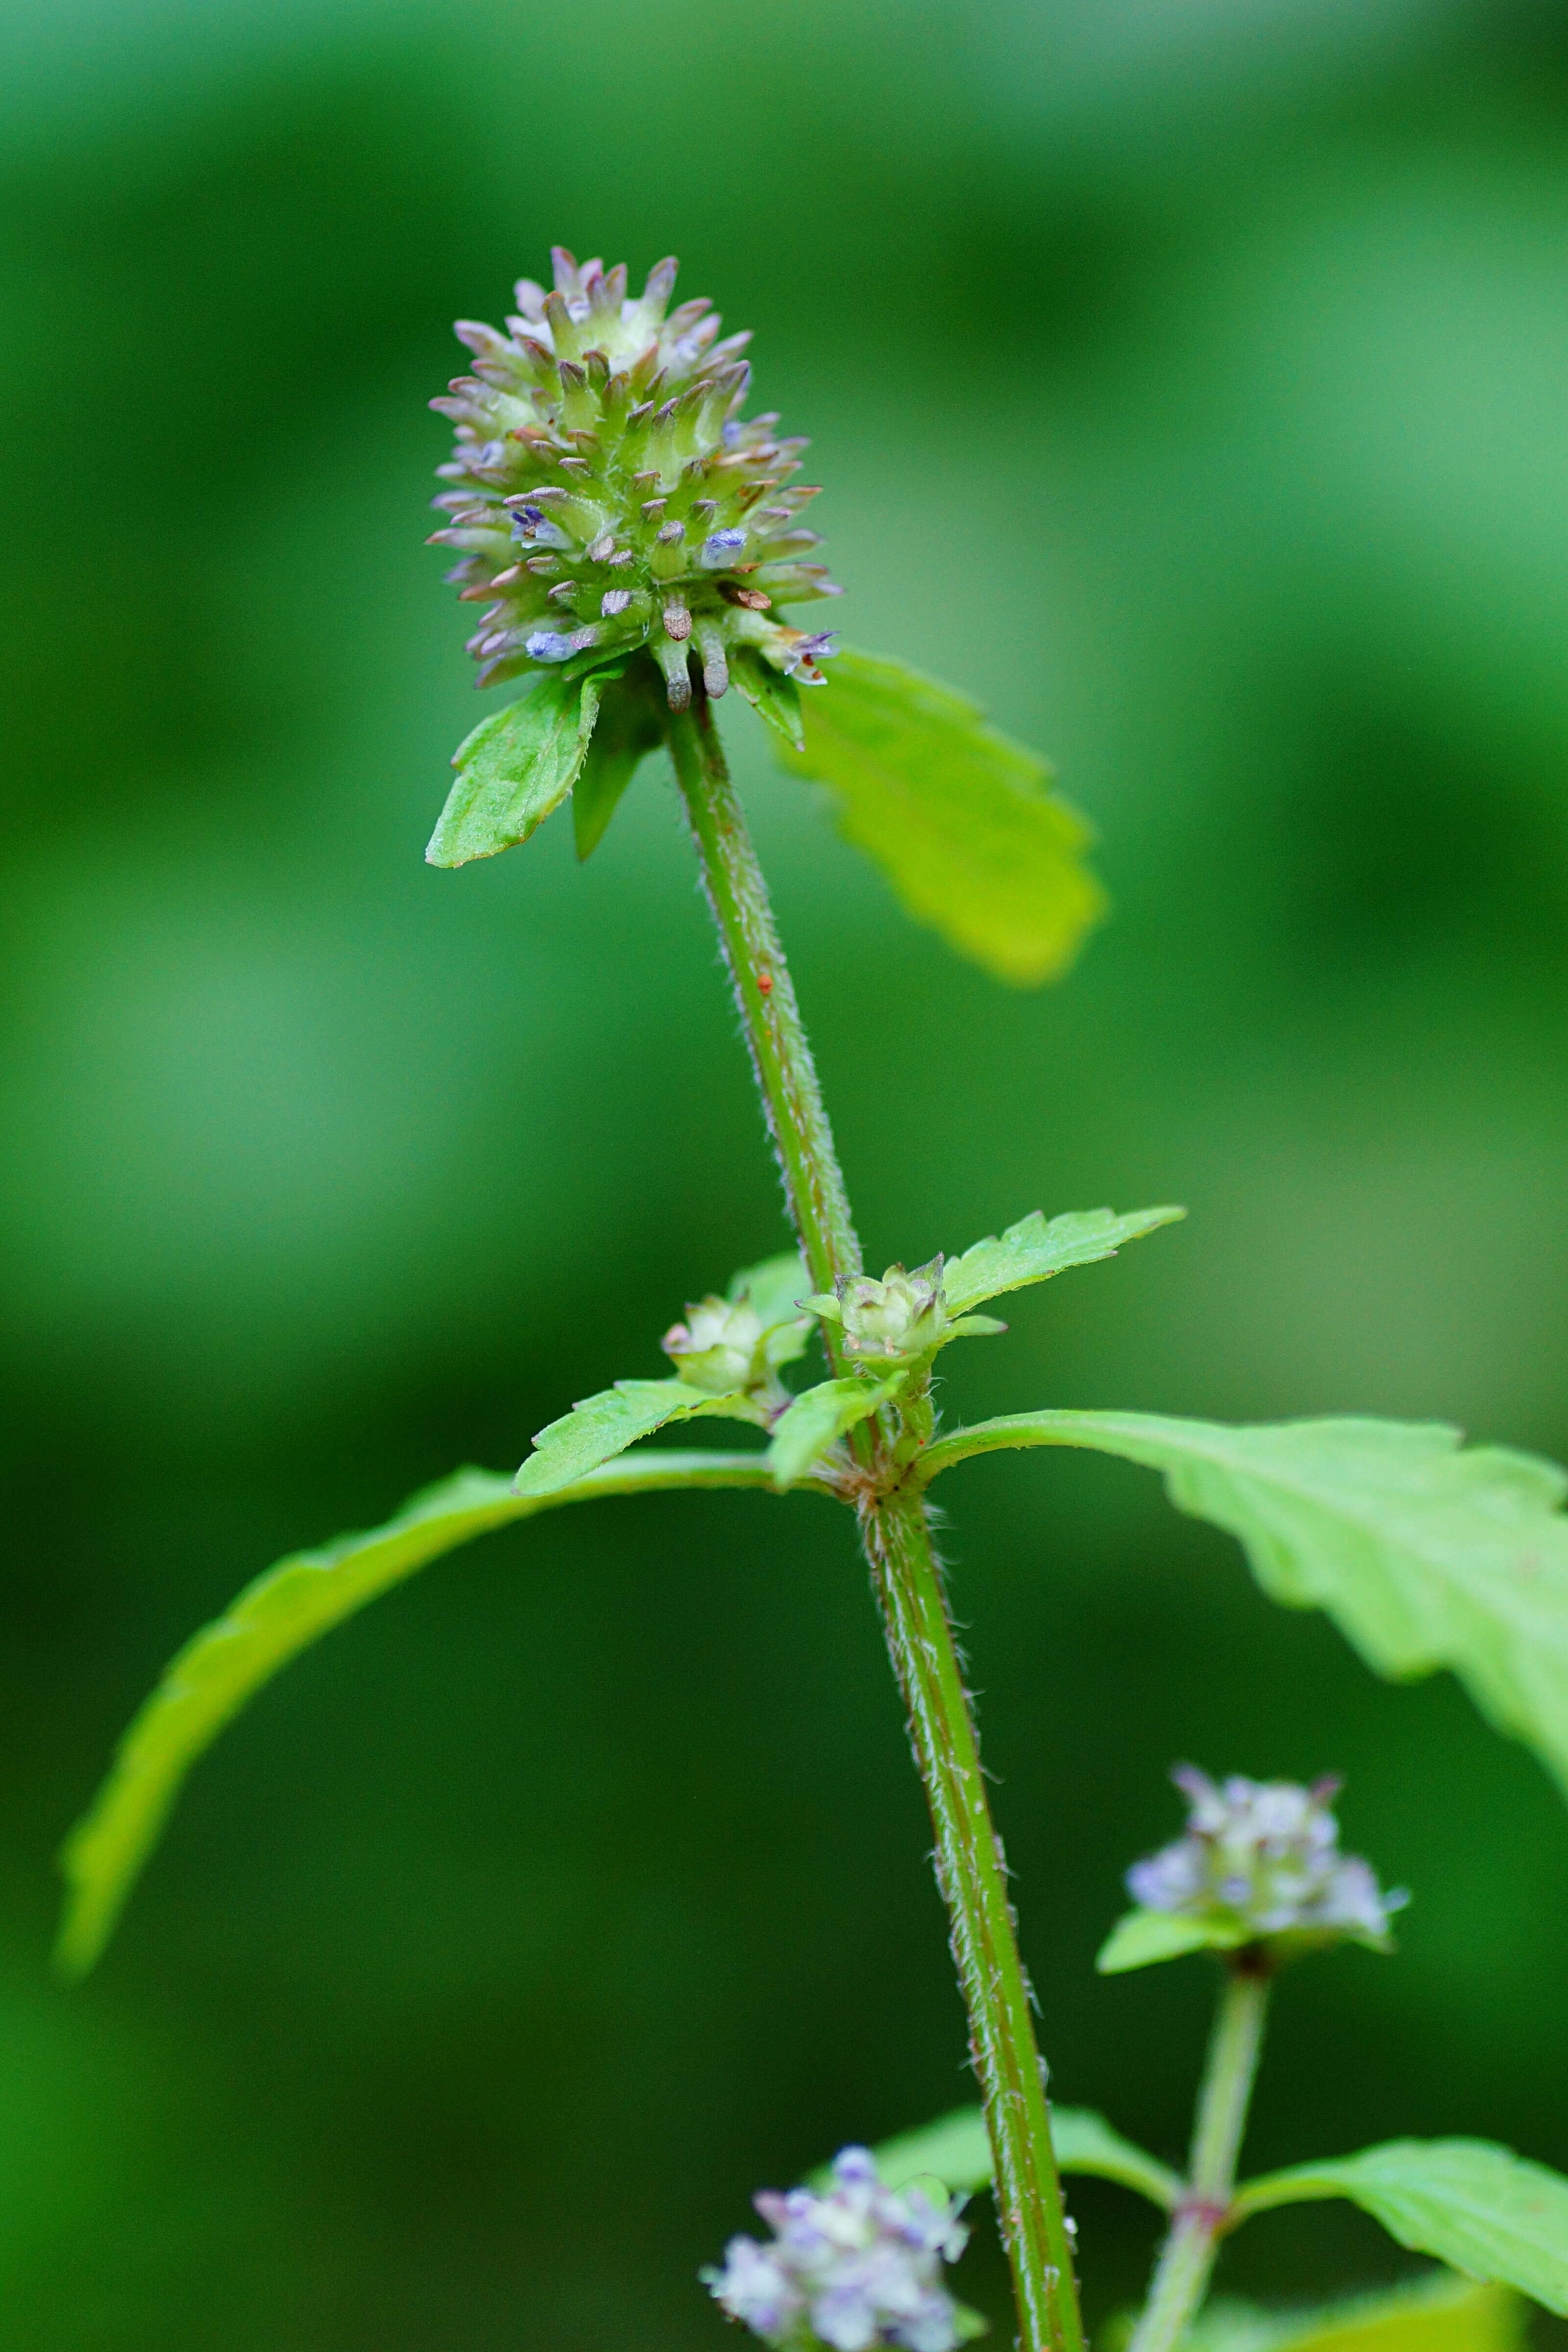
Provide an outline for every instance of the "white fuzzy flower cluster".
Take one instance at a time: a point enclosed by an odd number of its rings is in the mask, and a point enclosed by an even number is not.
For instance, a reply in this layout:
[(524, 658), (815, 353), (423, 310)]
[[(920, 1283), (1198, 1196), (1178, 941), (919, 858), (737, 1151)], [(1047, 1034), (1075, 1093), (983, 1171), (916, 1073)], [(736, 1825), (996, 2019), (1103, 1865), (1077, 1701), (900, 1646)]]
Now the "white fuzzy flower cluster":
[(1341, 1784), (1330, 1778), (1304, 1786), (1231, 1776), (1218, 1785), (1196, 1769), (1184, 1766), (1171, 1776), (1190, 1802), (1186, 1835), (1130, 1869), (1126, 1882), (1135, 1901), (1147, 1910), (1211, 1916), (1230, 1914), (1237, 1924), (1260, 1937), (1295, 1931), (1347, 1936), (1378, 1946), (1386, 1942), (1389, 1915), (1408, 1900), (1403, 1893), (1384, 1894), (1369, 1864), (1338, 1851), (1339, 1828), (1329, 1805)]
[(898, 2346), (909, 2352), (948, 2352), (978, 2332), (979, 2322), (947, 2293), (942, 2279), (942, 2265), (956, 2259), (968, 2239), (957, 2200), (934, 2201), (918, 2188), (896, 2192), (882, 2185), (869, 2150), (849, 2147), (833, 2162), (834, 2188), (825, 2195), (805, 2189), (759, 2192), (753, 2203), (776, 2234), (766, 2245), (742, 2234), (730, 2240), (723, 2266), (704, 2271), (702, 2276), (724, 2311), (774, 2346), (806, 2347), (817, 2341), (841, 2352), (869, 2352), (872, 2347)]

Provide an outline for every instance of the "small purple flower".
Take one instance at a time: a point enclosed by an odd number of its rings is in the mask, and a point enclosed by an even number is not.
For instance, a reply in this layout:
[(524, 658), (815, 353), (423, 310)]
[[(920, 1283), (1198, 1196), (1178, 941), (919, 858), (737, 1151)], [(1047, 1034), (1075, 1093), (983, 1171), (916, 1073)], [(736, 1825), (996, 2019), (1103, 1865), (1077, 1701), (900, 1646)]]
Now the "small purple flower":
[(700, 554), (700, 561), (706, 569), (714, 570), (726, 569), (745, 548), (746, 534), (743, 529), (731, 528), (713, 532), (703, 542)]
[(1383, 1893), (1368, 1863), (1339, 1852), (1339, 1826), (1329, 1806), (1340, 1784), (1331, 1778), (1305, 1786), (1231, 1776), (1219, 1785), (1194, 1767), (1181, 1767), (1172, 1776), (1189, 1801), (1189, 1819), (1184, 1837), (1137, 1864), (1126, 1874), (1134, 1902), (1148, 1910), (1225, 1919), (1258, 1937), (1294, 1932), (1348, 1937), (1377, 1946), (1386, 1943), (1389, 1916), (1409, 1899), (1403, 1891)]
[(898, 2192), (882, 2186), (870, 2151), (850, 2147), (834, 2161), (834, 2188), (821, 2196), (806, 2189), (760, 2192), (753, 2202), (776, 2233), (771, 2245), (740, 2235), (730, 2241), (723, 2268), (709, 2268), (700, 2274), (724, 2310), (773, 2345), (826, 2345), (835, 2352), (873, 2352), (873, 2347), (898, 2347), (904, 2352), (950, 2352), (978, 2332), (981, 2322), (952, 2298), (942, 2280), (942, 2264), (955, 2260), (967, 2242), (958, 2200), (933, 2200), (918, 2187)]
[(596, 631), (591, 626), (567, 634), (539, 630), (527, 637), (525, 649), (531, 658), (539, 663), (563, 663), (578, 653), (586, 650), (595, 642)]

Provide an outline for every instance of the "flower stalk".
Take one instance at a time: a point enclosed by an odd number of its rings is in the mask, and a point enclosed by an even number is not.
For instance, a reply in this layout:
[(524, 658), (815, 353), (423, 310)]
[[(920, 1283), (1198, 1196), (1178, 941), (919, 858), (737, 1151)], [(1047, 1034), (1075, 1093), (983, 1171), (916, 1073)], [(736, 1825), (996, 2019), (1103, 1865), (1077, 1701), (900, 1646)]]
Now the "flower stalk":
[(1127, 2352), (1171, 2352), (1205, 2296), (1219, 2237), (1229, 2220), (1237, 2160), (1257, 2072), (1273, 1969), (1268, 1954), (1252, 1946), (1229, 1958), (1200, 2091), (1188, 2182), (1157, 2263), (1148, 2299)]
[[(1072, 2258), (1026, 1980), (1018, 1949), (1002, 1849), (991, 1820), (973, 1724), (921, 1495), (906, 1482), (899, 1446), (877, 1422), (863, 1423), (851, 1438), (861, 1485), (860, 1530), (933, 1824), (938, 1882), (946, 1906), (994, 2157), (997, 2211), (1014, 2282), (1023, 2352), (1081, 2352), (1084, 2341)], [(821, 1293), (860, 1274), (861, 1258), (833, 1138), (765, 885), (705, 697), (671, 717), (667, 730), (674, 765), (808, 1271)], [(836, 1370), (842, 1369), (842, 1333), (829, 1318), (822, 1328)]]

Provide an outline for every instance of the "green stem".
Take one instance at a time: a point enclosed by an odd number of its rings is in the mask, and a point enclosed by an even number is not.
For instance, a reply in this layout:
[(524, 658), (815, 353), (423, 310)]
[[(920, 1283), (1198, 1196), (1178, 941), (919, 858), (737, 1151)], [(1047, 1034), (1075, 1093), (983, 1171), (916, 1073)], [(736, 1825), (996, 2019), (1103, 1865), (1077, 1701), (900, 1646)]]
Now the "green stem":
[(859, 1272), (862, 1260), (821, 1090), (762, 874), (706, 698), (700, 698), (694, 709), (669, 719), (668, 741), (711, 910), (725, 954), (795, 1229), (815, 1288), (828, 1291), (837, 1276)]
[(1031, 1995), (1019, 1954), (1001, 1843), (992, 1823), (973, 1717), (963, 1685), (922, 1497), (906, 1488), (861, 1509), (862, 1536), (908, 1715), (913, 1748), (931, 1807), (938, 1883), (948, 1911), (952, 1952), (968, 2012), (973, 2060), (984, 2096), (998, 2216), (1014, 2278), (1023, 2347), (1076, 2347), (1083, 2344), (1068, 2234), (1031, 2011)]
[[(998, 2214), (1014, 2280), (1023, 2352), (1082, 2352), (1084, 2338), (1026, 1979), (1019, 1956), (1001, 1847), (992, 1823), (974, 1731), (922, 1500), (908, 1485), (872, 1423), (854, 1433), (863, 1487), (861, 1530), (935, 1831), (937, 1874), (948, 1916), (994, 2156)], [(765, 887), (707, 703), (670, 719), (669, 738), (677, 774), (811, 1278), (819, 1289), (860, 1268), (860, 1255), (826, 1111)]]
[(1268, 1970), (1250, 1950), (1229, 1963), (1210, 2042), (1197, 2112), (1188, 2184), (1158, 2260), (1148, 2299), (1127, 2352), (1171, 2352), (1203, 2301), (1212, 2271), (1218, 2238), (1229, 2218), (1237, 2165), (1259, 2055), (1269, 1989)]

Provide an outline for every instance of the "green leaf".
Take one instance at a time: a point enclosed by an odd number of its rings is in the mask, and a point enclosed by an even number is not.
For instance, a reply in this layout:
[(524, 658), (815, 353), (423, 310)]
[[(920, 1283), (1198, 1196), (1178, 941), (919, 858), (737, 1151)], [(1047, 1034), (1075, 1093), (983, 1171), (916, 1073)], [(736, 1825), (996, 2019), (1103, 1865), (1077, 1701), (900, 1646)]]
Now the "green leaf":
[(587, 858), (598, 844), (644, 756), (658, 749), (663, 740), (664, 728), (647, 682), (652, 674), (647, 662), (639, 661), (626, 676), (616, 676), (605, 684), (598, 716), (572, 793), (576, 854), (580, 861)]
[(556, 672), (542, 673), (522, 698), (482, 720), (460, 747), (452, 762), (458, 772), (426, 854), (427, 863), (452, 868), (524, 842), (572, 790), (593, 733), (601, 693), (617, 671), (600, 670), (582, 678), (568, 678)]
[(1273, 2312), (1224, 2299), (1208, 2306), (1183, 2337), (1183, 2352), (1523, 2352), (1525, 2305), (1511, 2290), (1439, 2271), (1388, 2293), (1353, 2297), (1316, 2308)]
[(413, 1496), (389, 1522), (373, 1531), (342, 1536), (320, 1549), (289, 1555), (246, 1587), (222, 1616), (201, 1631), (178, 1653), (121, 1738), (110, 1775), (61, 1852), (68, 1895), (58, 1947), (58, 1965), (70, 1976), (83, 1975), (98, 1958), (158, 1839), (185, 1775), (218, 1733), (286, 1664), (363, 1607), (433, 1560), (489, 1530), (557, 1506), (621, 1494), (701, 1487), (766, 1487), (770, 1483), (763, 1454), (658, 1452), (623, 1456), (545, 1498), (517, 1496), (510, 1480), (469, 1468)]
[(730, 667), (731, 682), (790, 750), (797, 754), (805, 749), (800, 691), (795, 681), (780, 674), (757, 653), (739, 647), (731, 655)]
[(535, 1433), (533, 1451), (518, 1471), (513, 1489), (521, 1497), (543, 1497), (576, 1482), (594, 1469), (668, 1424), (693, 1417), (710, 1416), (752, 1421), (756, 1418), (742, 1394), (712, 1397), (687, 1383), (675, 1380), (626, 1380), (577, 1403), (567, 1413)]
[(1246, 1933), (1231, 1923), (1186, 1915), (1136, 1909), (1121, 1916), (1097, 1957), (1096, 1969), (1102, 1974), (1121, 1973), (1204, 1949), (1236, 1949), (1247, 1939)]
[(830, 1444), (887, 1402), (906, 1381), (907, 1368), (879, 1383), (871, 1384), (854, 1377), (833, 1379), (803, 1391), (784, 1412), (774, 1426), (766, 1457), (776, 1486), (783, 1489), (805, 1475)]
[(1184, 1208), (1167, 1205), (1119, 1215), (1108, 1209), (1058, 1214), (1047, 1223), (1038, 1210), (997, 1235), (981, 1241), (943, 1266), (943, 1283), (950, 1314), (957, 1314), (980, 1302), (1047, 1279), (1068, 1268), (1111, 1257), (1123, 1243), (1145, 1235), (1186, 1215)]
[(989, 1421), (931, 1444), (921, 1459), (927, 1477), (972, 1454), (1015, 1445), (1065, 1444), (1093, 1447), (1163, 1471), (1175, 1506), (1237, 1536), (1265, 1591), (1288, 1606), (1324, 1608), (1375, 1672), (1400, 1680), (1450, 1667), (1494, 1727), (1531, 1744), (1568, 1794), (1568, 1523), (1561, 1512), (1568, 1475), (1542, 1459), (1496, 1446), (1462, 1447), (1461, 1433), (1447, 1426), (1342, 1418), (1238, 1427), (1128, 1413), (1047, 1412)]
[(731, 1278), (726, 1294), (731, 1300), (749, 1299), (767, 1335), (766, 1358), (774, 1370), (801, 1358), (809, 1344), (813, 1328), (813, 1317), (797, 1312), (809, 1287), (809, 1276), (798, 1252), (780, 1255), (738, 1271)]
[(1343, 2158), (1293, 2168), (1243, 2184), (1233, 2207), (1236, 2221), (1286, 2204), (1342, 2196), (1373, 2216), (1401, 2244), (1431, 2255), (1475, 2279), (1513, 2286), (1557, 2313), (1568, 2313), (1568, 2179), (1500, 2146), (1481, 2140), (1393, 2141)]
[(1035, 985), (1063, 971), (1105, 909), (1104, 893), (1081, 857), (1090, 837), (1083, 819), (1048, 788), (1048, 770), (1037, 756), (986, 724), (973, 703), (898, 663), (847, 649), (831, 662), (827, 683), (803, 698), (804, 750), (779, 754), (791, 772), (826, 784), (836, 797), (840, 830), (880, 866), (908, 912), (939, 929), (952, 946), (1003, 981)]
[[(972, 2105), (952, 2112), (924, 2127), (884, 2142), (873, 2150), (882, 2180), (892, 2189), (903, 2188), (922, 2176), (936, 2178), (951, 2193), (969, 2194), (990, 2186), (994, 2163), (982, 2107)], [(1175, 2205), (1184, 2186), (1176, 2174), (1126, 2140), (1092, 2110), (1053, 2106), (1051, 2116), (1052, 2137), (1058, 2168), (1062, 2172), (1094, 2175), (1121, 2182), (1169, 2210)], [(813, 2175), (813, 2185), (826, 2184), (832, 2176), (828, 2167)]]

